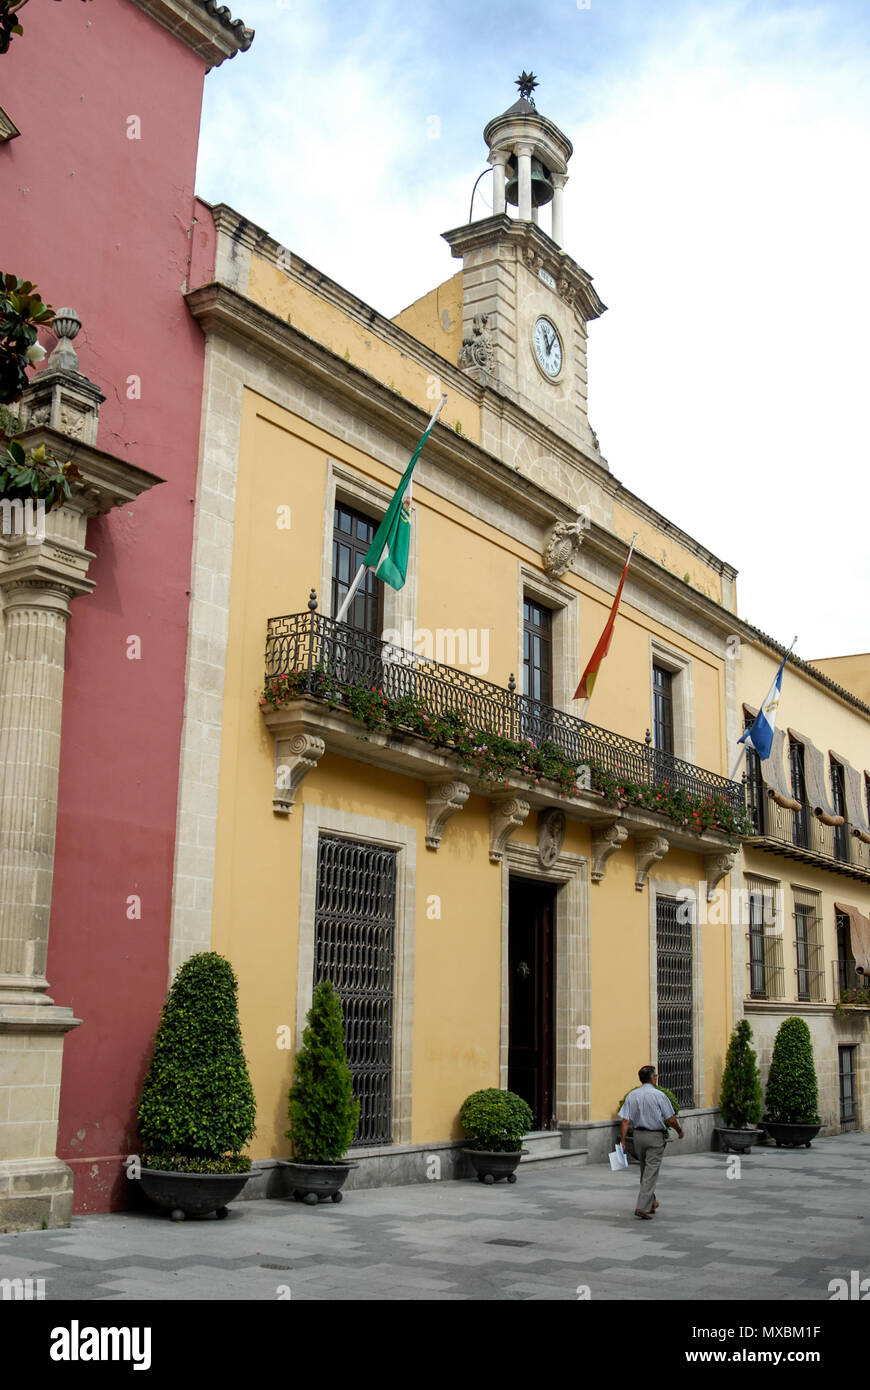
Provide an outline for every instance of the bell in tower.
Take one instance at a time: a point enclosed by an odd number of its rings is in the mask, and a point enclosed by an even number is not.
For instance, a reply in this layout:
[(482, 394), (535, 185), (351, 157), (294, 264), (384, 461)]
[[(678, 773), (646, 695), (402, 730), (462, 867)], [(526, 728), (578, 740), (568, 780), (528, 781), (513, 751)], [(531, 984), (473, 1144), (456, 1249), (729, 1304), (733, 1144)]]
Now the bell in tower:
[(532, 93), (538, 84), (534, 74), (523, 71), (516, 84), (520, 93), (519, 99), (506, 111), (488, 123), (483, 135), (489, 147), (489, 161), (493, 166), (493, 215), (505, 214), (508, 206), (517, 207), (518, 220), (539, 223), (538, 209), (552, 202), (551, 237), (559, 246), (563, 240), (563, 192), (567, 177), (567, 164), (573, 152), (572, 144), (560, 130), (537, 110)]

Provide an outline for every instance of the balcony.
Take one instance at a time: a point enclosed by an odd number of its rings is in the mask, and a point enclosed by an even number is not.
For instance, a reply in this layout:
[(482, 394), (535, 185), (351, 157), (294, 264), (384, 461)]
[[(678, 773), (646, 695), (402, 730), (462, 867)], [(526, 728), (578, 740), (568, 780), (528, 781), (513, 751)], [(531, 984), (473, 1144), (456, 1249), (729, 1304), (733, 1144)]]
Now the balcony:
[[(463, 777), (465, 788), (490, 794), (519, 793), (526, 808), (556, 806), (589, 821), (624, 826), (614, 849), (629, 835), (667, 835), (659, 857), (674, 843), (709, 853), (731, 847), (746, 825), (744, 788), (740, 784), (517, 693), (512, 677), (507, 688), (370, 636), (320, 614), (312, 607), (308, 612), (273, 618), (268, 621), (265, 662), (267, 689), (280, 692), (278, 702), (264, 703), (267, 725), (286, 746), (294, 709), (297, 732), (354, 757), (428, 780)], [(498, 739), (529, 749), (527, 773), (505, 762), (504, 775), (496, 781), (479, 776), (469, 749), (482, 738), (491, 752)], [(320, 714), (302, 715), (313, 700), (322, 706)], [(360, 720), (368, 724), (368, 739), (361, 739)], [(276, 797), (275, 809), (292, 809), (292, 795), (283, 808)], [(561, 785), (553, 785), (556, 768)]]
[(833, 989), (833, 997), (840, 1011), (855, 1009), (870, 1010), (870, 976), (857, 970), (855, 960), (840, 958), (831, 962)]
[(809, 805), (803, 805), (800, 810), (791, 810), (778, 804), (758, 786), (749, 786), (748, 810), (756, 831), (747, 841), (750, 845), (809, 863), (822, 863), (832, 871), (870, 881), (870, 847), (846, 820), (840, 827), (826, 824), (816, 816)]

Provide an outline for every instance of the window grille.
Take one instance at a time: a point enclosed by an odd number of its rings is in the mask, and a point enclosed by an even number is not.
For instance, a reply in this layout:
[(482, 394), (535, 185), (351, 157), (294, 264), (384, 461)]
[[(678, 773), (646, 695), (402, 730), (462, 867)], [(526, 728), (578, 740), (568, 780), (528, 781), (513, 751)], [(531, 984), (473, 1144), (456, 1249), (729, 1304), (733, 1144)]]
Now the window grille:
[(856, 1072), (855, 1061), (856, 1047), (852, 1045), (839, 1046), (839, 1089), (840, 1107), (839, 1111), (840, 1125), (842, 1131), (856, 1130), (858, 1121), (856, 1097)]
[(659, 1084), (675, 1093), (682, 1107), (694, 1106), (693, 987), (693, 959), (692, 924), (684, 905), (675, 898), (656, 896), (658, 1023), (658, 1062)]
[(825, 1002), (825, 982), (823, 960), (822, 920), (820, 910), (820, 895), (807, 889), (794, 888), (794, 907), (796, 966), (797, 998), (802, 1001)]
[(751, 998), (766, 999), (780, 999), (784, 997), (784, 974), (781, 924), (777, 921), (775, 907), (775, 884), (771, 881), (747, 875), (745, 879), (748, 898), (748, 918), (749, 922), (748, 943), (749, 993)]
[(354, 1146), (392, 1143), (393, 992), (396, 894), (396, 850), (322, 834), (319, 840), (315, 929), (315, 984), (329, 978), (341, 996), (345, 1028), (345, 1042), (355, 1095), (362, 1105)]

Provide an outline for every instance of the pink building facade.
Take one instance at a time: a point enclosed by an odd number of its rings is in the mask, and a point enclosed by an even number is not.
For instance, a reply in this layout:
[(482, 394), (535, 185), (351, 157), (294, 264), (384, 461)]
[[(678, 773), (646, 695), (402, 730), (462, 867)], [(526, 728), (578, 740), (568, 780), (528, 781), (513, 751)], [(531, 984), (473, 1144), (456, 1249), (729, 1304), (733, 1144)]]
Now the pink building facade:
[[(95, 448), (122, 465), (163, 480), (124, 500), (123, 490), (86, 523), (92, 590), (73, 597), (66, 626), (56, 823), (46, 973), (53, 1005), (82, 1024), (56, 1025), (63, 1037), (56, 1156), (73, 1171), (75, 1212), (103, 1211), (127, 1205), (122, 1159), (135, 1150), (135, 1107), (166, 985), (205, 338), (184, 303), (193, 258), (198, 283), (211, 277), (215, 237), (208, 210), (194, 198), (194, 180), (204, 78), (208, 69), (249, 46), (253, 33), (209, 0), (106, 0), (58, 4), (31, 3), (20, 13), (24, 31), (0, 58), (0, 129), (17, 131), (0, 142), (0, 185), (5, 209), (0, 234), (0, 270), (33, 281), (53, 307), (72, 306), (83, 323), (75, 342), (79, 371), (103, 391)], [(13, 952), (0, 968), (0, 1121), (6, 1056), (13, 1088), (28, 1071), (14, 1053), (42, 1049), (20, 1041), (28, 1025)], [(7, 1154), (0, 1149), (0, 1230), (3, 1224), (4, 1159), (10, 1191), (27, 1170), (32, 1115), (5, 1126)], [(12, 1204), (5, 1228), (38, 1223), (39, 1207)], [(43, 330), (40, 340), (51, 350), (55, 335)]]

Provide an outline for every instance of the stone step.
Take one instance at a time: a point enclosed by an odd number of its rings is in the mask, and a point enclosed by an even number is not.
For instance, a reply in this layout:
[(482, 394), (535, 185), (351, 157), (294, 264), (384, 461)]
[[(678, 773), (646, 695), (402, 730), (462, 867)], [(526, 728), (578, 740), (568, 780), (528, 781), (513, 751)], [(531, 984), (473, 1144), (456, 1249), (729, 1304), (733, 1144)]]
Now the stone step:
[(589, 1151), (587, 1148), (577, 1149), (534, 1150), (521, 1158), (521, 1166), (529, 1164), (557, 1164), (561, 1166), (572, 1167), (586, 1166)]
[(522, 1146), (531, 1152), (537, 1154), (544, 1152), (560, 1152), (562, 1148), (562, 1138), (561, 1131), (555, 1130), (546, 1130), (542, 1131), (533, 1131), (524, 1136)]

